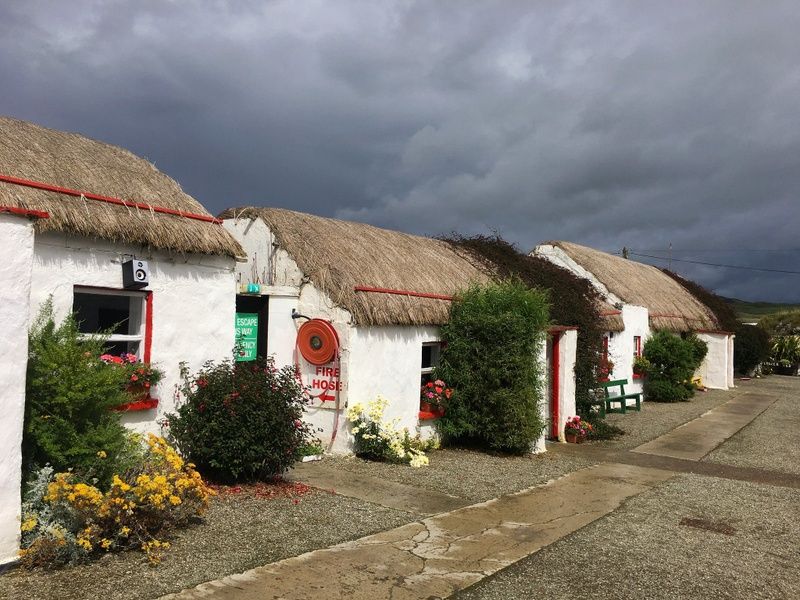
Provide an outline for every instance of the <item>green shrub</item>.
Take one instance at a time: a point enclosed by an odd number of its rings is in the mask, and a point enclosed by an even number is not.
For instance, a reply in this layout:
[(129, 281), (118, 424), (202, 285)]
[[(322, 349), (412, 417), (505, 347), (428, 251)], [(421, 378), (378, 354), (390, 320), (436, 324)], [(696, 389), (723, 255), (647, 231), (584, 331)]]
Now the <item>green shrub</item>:
[(794, 310), (792, 311), (786, 311), (765, 316), (758, 322), (758, 326), (765, 330), (768, 336), (772, 337), (784, 335), (800, 334), (800, 311)]
[(646, 373), (647, 377), (644, 383), (645, 399), (662, 402), (676, 402), (688, 400), (694, 393), (694, 387), (691, 381), (695, 371), (701, 364), (708, 350), (707, 344), (692, 334), (683, 339), (666, 331), (658, 331), (651, 336), (644, 345), (643, 354), (650, 363)]
[(737, 372), (744, 375), (750, 374), (758, 365), (769, 358), (770, 350), (769, 336), (762, 328), (752, 325), (740, 325), (736, 330), (736, 334), (734, 340), (734, 367)]
[[(22, 449), (24, 472), (29, 475), (39, 466), (50, 464), (57, 471), (74, 470), (78, 476), (95, 477), (101, 487), (107, 485), (115, 468), (116, 462), (126, 443), (125, 430), (113, 408), (129, 400), (124, 390), (129, 376), (125, 371), (98, 360), (103, 353), (105, 340), (102, 336), (82, 337), (73, 316), (68, 316), (60, 325), (55, 324), (51, 302), (47, 302), (42, 308), (30, 332), (26, 387), (25, 417)], [(98, 460), (98, 453), (105, 454), (105, 459)]]
[(529, 288), (517, 280), (483, 286), (475, 286), (457, 296), (452, 305), (450, 322), (442, 327), (441, 334), (445, 343), (435, 376), (448, 382), (454, 391), (446, 407), (446, 413), (437, 423), (445, 441), (452, 443), (470, 443), (496, 450), (520, 453), (528, 452), (545, 427), (540, 412), (544, 386), (544, 376), (539, 356), (548, 323), (548, 306), (546, 294)]
[(168, 428), (169, 436), (184, 456), (190, 458), (205, 475), (224, 481), (252, 480), (280, 475), (302, 457), (304, 450), (313, 440), (311, 428), (302, 421), (306, 397), (291, 365), (277, 371), (270, 357), (252, 362), (234, 362), (230, 360), (216, 364), (209, 362), (193, 377), (182, 364), (183, 383), (181, 391), (184, 400), (175, 413), (166, 415), (164, 423)]
[(622, 431), (615, 427), (598, 425), (602, 418), (591, 409), (603, 352), (602, 343), (604, 333), (599, 312), (601, 296), (589, 281), (540, 257), (521, 252), (512, 244), (497, 236), (480, 236), (467, 237), (452, 235), (445, 239), (461, 254), (467, 254), (473, 261), (483, 265), (504, 278), (517, 278), (529, 287), (547, 290), (550, 306), (550, 318), (555, 324), (578, 327), (575, 368), (575, 396), (577, 412), (594, 425), (592, 437), (596, 439), (609, 439)]

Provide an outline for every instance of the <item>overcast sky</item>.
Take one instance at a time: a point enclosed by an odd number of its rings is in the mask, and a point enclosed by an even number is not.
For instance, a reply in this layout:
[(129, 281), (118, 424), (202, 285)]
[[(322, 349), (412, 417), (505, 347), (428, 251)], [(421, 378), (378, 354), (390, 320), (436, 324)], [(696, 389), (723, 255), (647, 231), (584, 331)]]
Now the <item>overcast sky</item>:
[[(151, 160), (214, 213), (228, 206), (248, 204), (285, 207), (423, 234), (497, 232), (526, 250), (543, 240), (566, 239), (614, 252), (625, 245), (642, 254), (665, 255), (671, 242), (675, 258), (800, 271), (800, 3), (769, 1), (501, 2), (435, 1), (120, 2), (5, 2), (0, 10), (0, 113), (121, 145)], [(800, 275), (763, 273), (673, 262), (673, 268), (722, 294), (749, 299), (800, 301)]]

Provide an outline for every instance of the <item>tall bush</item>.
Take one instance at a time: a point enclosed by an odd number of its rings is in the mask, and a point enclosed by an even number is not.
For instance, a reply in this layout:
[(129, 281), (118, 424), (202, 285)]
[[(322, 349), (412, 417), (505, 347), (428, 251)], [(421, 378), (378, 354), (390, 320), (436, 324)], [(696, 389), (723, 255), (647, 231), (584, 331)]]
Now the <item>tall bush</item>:
[(550, 317), (555, 324), (578, 327), (575, 368), (575, 399), (578, 413), (591, 420), (594, 425), (592, 437), (612, 437), (623, 432), (619, 429), (607, 423), (600, 424), (599, 414), (591, 411), (602, 355), (603, 332), (599, 313), (600, 297), (597, 291), (589, 281), (544, 259), (521, 252), (512, 244), (497, 236), (480, 236), (466, 237), (454, 235), (444, 239), (462, 253), (467, 252), (470, 258), (484, 264), (492, 271), (505, 278), (515, 277), (530, 287), (547, 290), (550, 302)]
[(489, 449), (519, 453), (528, 452), (545, 427), (540, 411), (544, 387), (544, 376), (539, 356), (549, 318), (547, 297), (544, 292), (531, 289), (519, 281), (510, 281), (481, 287), (472, 287), (453, 300), (450, 322), (441, 329), (444, 345), (436, 375), (452, 386), (454, 392), (447, 404), (446, 414), (439, 420), (439, 427), (445, 441), (478, 444)]
[(643, 347), (643, 355), (650, 363), (646, 373), (647, 377), (644, 384), (645, 397), (649, 400), (664, 402), (686, 401), (694, 395), (694, 387), (691, 381), (695, 371), (700, 366), (708, 350), (707, 344), (693, 335), (683, 338), (666, 331), (658, 331), (649, 338)]
[(770, 342), (768, 334), (762, 328), (752, 325), (746, 325), (742, 324), (736, 330), (736, 334), (734, 340), (734, 367), (737, 372), (744, 375), (750, 374), (761, 363), (769, 358), (770, 350)]
[[(52, 302), (47, 302), (42, 308), (30, 332), (26, 387), (26, 399), (23, 441), (23, 465), (26, 473), (31, 473), (36, 465), (43, 466), (48, 463), (57, 471), (72, 469), (78, 474), (96, 477), (102, 487), (109, 482), (118, 457), (126, 445), (125, 430), (113, 408), (129, 400), (124, 390), (129, 376), (126, 371), (105, 363), (98, 358), (104, 351), (105, 340), (102, 336), (84, 337), (80, 333), (76, 322), (71, 314), (57, 325), (54, 320)], [(98, 460), (98, 452), (105, 456), (106, 460)]]
[(304, 447), (312, 441), (312, 429), (302, 421), (306, 397), (291, 365), (278, 370), (270, 358), (249, 362), (226, 361), (216, 364), (209, 362), (193, 376), (183, 365), (182, 402), (175, 413), (166, 415), (165, 421), (170, 437), (184, 456), (190, 458), (205, 475), (224, 481), (252, 480), (280, 475), (302, 456)]

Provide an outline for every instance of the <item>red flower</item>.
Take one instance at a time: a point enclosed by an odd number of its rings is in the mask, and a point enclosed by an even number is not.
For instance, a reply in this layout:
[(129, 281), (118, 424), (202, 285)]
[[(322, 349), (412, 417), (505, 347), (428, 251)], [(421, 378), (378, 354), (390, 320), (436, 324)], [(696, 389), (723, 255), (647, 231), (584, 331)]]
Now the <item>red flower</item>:
[(446, 389), (445, 392), (445, 397), (449, 400), (452, 394), (452, 390), (450, 389)]
[(426, 387), (429, 388), (433, 388), (434, 386), (433, 382), (427, 382)]
[(439, 387), (437, 387), (436, 386), (435, 391), (437, 394), (441, 394), (443, 392), (443, 388)]
[(201, 378), (196, 381), (197, 385), (202, 388), (206, 387), (208, 384), (207, 380), (203, 379), (205, 378)]

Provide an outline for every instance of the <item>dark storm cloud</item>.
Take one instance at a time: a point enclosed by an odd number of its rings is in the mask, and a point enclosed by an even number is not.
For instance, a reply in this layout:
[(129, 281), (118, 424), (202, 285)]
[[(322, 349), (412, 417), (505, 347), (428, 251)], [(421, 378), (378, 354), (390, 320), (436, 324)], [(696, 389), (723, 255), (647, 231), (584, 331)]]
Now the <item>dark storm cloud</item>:
[[(670, 242), (675, 258), (800, 270), (800, 252), (763, 252), (799, 248), (800, 130), (797, 101), (800, 96), (800, 10), (794, 2), (563, 2), (509, 2), (138, 2), (21, 3), (0, 9), (0, 112), (123, 145), (149, 158), (213, 211), (243, 203), (283, 206), (421, 233), (498, 231), (525, 249), (544, 239), (570, 239), (610, 251), (626, 246), (645, 254), (665, 255)], [(800, 301), (800, 278), (676, 263), (672, 267), (725, 295)]]

